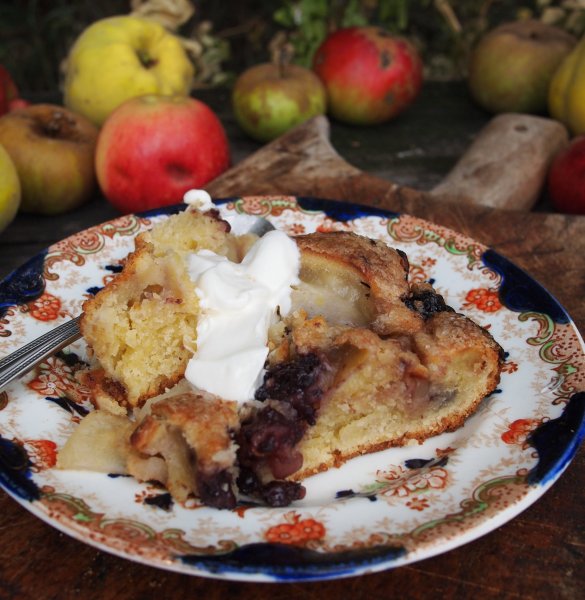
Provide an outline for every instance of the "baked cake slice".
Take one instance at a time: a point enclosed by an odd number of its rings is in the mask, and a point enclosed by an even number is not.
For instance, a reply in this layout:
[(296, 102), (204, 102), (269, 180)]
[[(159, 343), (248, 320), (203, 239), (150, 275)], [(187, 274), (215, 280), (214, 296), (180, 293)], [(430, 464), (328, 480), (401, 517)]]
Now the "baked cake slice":
[[(457, 429), (498, 384), (502, 358), (501, 348), (485, 330), (451, 309), (429, 284), (407, 284), (408, 262), (405, 256), (384, 244), (345, 232), (332, 234), (313, 234), (296, 239), (303, 253), (298, 297), (310, 300), (272, 332), (273, 349), (263, 385), (256, 393), (257, 403), (249, 405), (236, 438), (240, 468), (240, 487), (247, 493), (270, 499), (276, 478), (298, 482), (318, 472), (341, 465), (350, 458), (416, 440), (420, 442), (436, 434)], [(335, 307), (348, 301), (360, 310), (335, 312)], [(306, 282), (311, 289), (302, 290)]]
[(236, 503), (234, 485), (236, 470), (236, 448), (231, 433), (239, 427), (237, 402), (224, 400), (204, 392), (187, 391), (183, 393), (172, 395), (152, 404), (149, 414), (141, 420), (130, 436), (131, 449), (128, 459), (128, 472), (140, 480), (156, 480), (165, 485), (176, 500), (185, 502), (191, 493), (198, 497), (206, 504), (220, 508), (233, 508)]
[[(116, 466), (125, 461), (127, 472), (141, 480), (160, 480), (180, 502), (194, 494), (207, 504), (221, 508), (234, 507), (240, 494), (258, 498), (272, 506), (283, 506), (304, 496), (303, 478), (340, 465), (352, 457), (416, 441), (460, 427), (499, 382), (503, 351), (486, 330), (451, 309), (429, 284), (411, 284), (408, 280), (409, 263), (405, 254), (377, 241), (348, 232), (316, 233), (293, 238), (300, 252), (300, 281), (291, 292), (292, 310), (276, 320), (269, 329), (267, 362), (262, 383), (249, 401), (237, 402), (194, 388), (183, 379), (188, 361), (197, 349), (197, 325), (201, 315), (201, 299), (186, 267), (188, 254), (203, 248), (240, 262), (251, 241), (234, 237), (216, 212), (187, 211), (168, 219), (137, 238), (135, 252), (130, 255), (121, 274), (84, 307), (81, 329), (93, 355), (94, 365), (84, 378), (91, 386), (98, 409), (128, 415), (133, 422), (129, 430), (121, 420), (119, 428), (125, 438), (116, 454)], [(73, 453), (64, 451), (60, 468), (77, 468)], [(70, 440), (77, 445), (85, 430), (91, 446), (91, 428), (82, 424)]]
[(86, 373), (84, 383), (92, 389), (95, 402), (98, 407), (125, 414), (127, 409), (144, 403), (146, 399), (162, 393), (180, 380), (196, 345), (196, 332), (199, 310), (199, 300), (187, 270), (186, 255), (201, 249), (207, 249), (221, 255), (234, 255), (238, 250), (238, 244), (229, 231), (229, 224), (221, 219), (217, 211), (202, 212), (189, 209), (179, 214), (174, 215), (136, 238), (134, 251), (127, 258), (122, 272), (93, 298), (84, 303), (80, 329), (92, 355), (99, 367)]

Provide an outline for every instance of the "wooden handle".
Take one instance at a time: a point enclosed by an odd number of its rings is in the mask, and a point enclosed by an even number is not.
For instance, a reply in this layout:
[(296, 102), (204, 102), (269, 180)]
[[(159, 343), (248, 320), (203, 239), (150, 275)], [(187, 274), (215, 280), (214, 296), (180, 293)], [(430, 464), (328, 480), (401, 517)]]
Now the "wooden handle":
[(481, 130), (473, 143), (441, 183), (430, 192), (435, 199), (464, 204), (476, 204), (510, 210), (530, 210), (536, 202), (542, 189), (551, 160), (568, 142), (569, 137), (566, 128), (560, 123), (551, 119), (522, 114), (503, 114), (494, 118)]
[(427, 202), (452, 203), (522, 211), (532, 208), (542, 188), (550, 162), (556, 153), (568, 143), (568, 134), (563, 125), (550, 119), (520, 114), (505, 114), (494, 118), (480, 131), (472, 145), (442, 182), (430, 192), (417, 190), (374, 177), (347, 163), (332, 146), (329, 139), (329, 122), (323, 115), (314, 118), (266, 145), (208, 185), (207, 190), (214, 196), (278, 193), (321, 196), (326, 194), (333, 198), (352, 200), (353, 194), (365, 188), (372, 192), (371, 204), (383, 204), (390, 208), (398, 204), (405, 198), (419, 197)]
[(344, 180), (349, 177), (362, 175), (361, 171), (350, 165), (339, 156), (329, 141), (330, 127), (328, 119), (323, 116), (317, 116), (302, 124), (266, 145), (208, 184), (205, 189), (214, 197), (282, 193), (293, 195), (309, 195), (318, 196), (321, 184), (331, 179)]

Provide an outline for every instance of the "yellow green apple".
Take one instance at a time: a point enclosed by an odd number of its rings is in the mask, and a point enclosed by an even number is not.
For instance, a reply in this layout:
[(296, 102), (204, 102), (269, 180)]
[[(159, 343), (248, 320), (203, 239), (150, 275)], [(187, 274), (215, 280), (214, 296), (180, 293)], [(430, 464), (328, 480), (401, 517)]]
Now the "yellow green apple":
[(4, 147), (0, 145), (0, 232), (6, 228), (14, 218), (17, 212), (20, 203), (21, 193), (20, 183), (16, 169), (13, 162)]
[(73, 209), (87, 200), (95, 188), (95, 176), (94, 161), (98, 130), (91, 122), (61, 106), (46, 104), (37, 104), (10, 112), (0, 118), (0, 141), (10, 156), (18, 173), (22, 194), (20, 209), (25, 212), (44, 214), (58, 214)]
[(236, 119), (244, 131), (253, 138), (259, 141), (269, 141), (314, 116), (326, 113), (326, 94), (324, 86), (319, 79), (311, 70), (293, 64), (283, 65), (266, 63), (249, 68), (237, 79), (232, 92), (232, 105)]
[(64, 91), (64, 102), (68, 108), (86, 117), (99, 127), (111, 112), (128, 99), (149, 94), (176, 96), (189, 94), (194, 74), (194, 68), (178, 38), (153, 21), (131, 16), (117, 16), (96, 21), (83, 32), (73, 46), (67, 58)]

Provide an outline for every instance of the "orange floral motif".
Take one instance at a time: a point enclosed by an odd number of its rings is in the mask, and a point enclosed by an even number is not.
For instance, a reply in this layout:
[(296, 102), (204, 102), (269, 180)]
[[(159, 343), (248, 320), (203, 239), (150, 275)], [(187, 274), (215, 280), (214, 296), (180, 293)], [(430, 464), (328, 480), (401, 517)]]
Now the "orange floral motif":
[(30, 315), (34, 318), (41, 321), (49, 321), (57, 319), (60, 316), (61, 302), (57, 297), (47, 293), (43, 293), (40, 297), (29, 304)]
[(518, 419), (511, 423), (508, 429), (501, 437), (505, 444), (525, 446), (527, 437), (537, 426), (541, 424), (541, 420), (537, 419)]
[(448, 472), (443, 468), (439, 466), (434, 466), (413, 471), (407, 470), (400, 466), (391, 466), (388, 471), (377, 471), (377, 482), (383, 486), (378, 492), (384, 495), (391, 496), (405, 497), (417, 492), (430, 489), (441, 489), (447, 486)]
[(435, 265), (437, 261), (436, 259), (429, 257), (425, 257), (421, 262), (421, 266), (427, 267), (431, 267)]
[(484, 312), (496, 312), (502, 308), (497, 292), (493, 290), (481, 288), (470, 290), (467, 294), (463, 306), (466, 308), (474, 307)]
[(41, 439), (39, 440), (25, 440), (24, 444), (27, 448), (29, 456), (34, 466), (34, 470), (38, 471), (51, 468), (55, 466), (57, 459), (57, 444), (51, 440)]
[(8, 325), (10, 321), (5, 317), (11, 317), (16, 314), (14, 308), (8, 308), (4, 309), (4, 313), (3, 318), (0, 318), (0, 337), (8, 337), (13, 334), (9, 329), (5, 329), (5, 325)]
[(518, 369), (518, 365), (516, 362), (512, 361), (508, 361), (503, 364), (502, 368), (502, 372), (511, 373), (515, 373)]
[(322, 523), (311, 518), (301, 520), (299, 515), (293, 511), (284, 516), (287, 522), (270, 527), (265, 534), (265, 538), (268, 542), (295, 545), (303, 545), (312, 540), (318, 540), (323, 538), (326, 533), (326, 529)]
[(330, 218), (325, 218), (321, 224), (317, 226), (316, 230), (317, 232), (326, 233), (334, 231), (346, 231), (350, 230), (350, 229), (347, 223), (339, 222), (334, 220)]
[(451, 447), (449, 446), (445, 448), (438, 448), (434, 451), (438, 457), (441, 457), (448, 456), (457, 450), (457, 448)]
[(142, 224), (146, 226), (151, 222), (147, 219), (141, 218), (134, 215), (127, 215), (95, 227), (90, 228), (63, 240), (51, 246), (45, 258), (43, 275), (45, 279), (53, 281), (58, 279), (59, 275), (50, 270), (58, 263), (68, 261), (79, 267), (83, 266), (86, 261), (85, 255), (99, 253), (104, 247), (106, 242), (105, 238), (113, 238), (117, 236), (134, 236), (139, 230)]
[(116, 278), (117, 274), (107, 274), (102, 278), (102, 282), (104, 287), (107, 285)]
[(420, 283), (425, 282), (428, 278), (427, 274), (423, 268), (417, 265), (411, 264), (408, 275), (410, 283)]
[(406, 504), (409, 508), (413, 510), (422, 511), (430, 506), (427, 498), (416, 496), (409, 500)]
[(244, 517), (245, 519), (245, 513), (253, 507), (251, 506), (241, 505), (237, 505), (233, 510), (238, 517), (243, 519)]
[(291, 226), (290, 230), (292, 235), (300, 235), (305, 233), (305, 226), (299, 223), (295, 223)]
[(74, 390), (77, 397), (81, 397), (81, 400), (90, 400), (91, 395), (89, 389), (82, 385), (75, 379), (74, 370), (62, 361), (55, 357), (50, 357), (39, 364), (38, 369), (39, 373), (37, 377), (32, 380), (27, 384), (29, 388), (33, 390), (42, 396), (60, 397), (67, 396), (67, 392)]

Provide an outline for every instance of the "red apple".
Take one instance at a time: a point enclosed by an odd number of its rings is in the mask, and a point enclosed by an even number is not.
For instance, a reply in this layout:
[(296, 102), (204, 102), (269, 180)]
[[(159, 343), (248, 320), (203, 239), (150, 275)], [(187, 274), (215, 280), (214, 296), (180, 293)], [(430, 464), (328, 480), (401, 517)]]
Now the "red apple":
[(548, 175), (548, 191), (555, 208), (562, 213), (585, 214), (585, 134), (573, 139), (570, 144), (555, 157), (550, 167)]
[(228, 142), (223, 126), (212, 110), (202, 102), (186, 97), (148, 95), (129, 100), (113, 111), (104, 124), (99, 136), (96, 153), (96, 168), (99, 184), (106, 198), (119, 210), (126, 213), (140, 211), (181, 202), (186, 191), (195, 188), (200, 188), (226, 170), (230, 163)]
[(38, 104), (19, 109), (0, 117), (0, 141), (10, 156), (17, 170), (22, 188), (22, 200), (20, 209), (25, 212), (45, 214), (58, 214), (73, 209), (89, 199), (95, 188), (94, 156), (98, 132), (97, 128), (85, 118), (61, 106), (45, 104)]
[(4, 66), (0, 65), (0, 116), (3, 115), (10, 110), (10, 104), (18, 98), (18, 89), (8, 71)]
[(338, 30), (327, 37), (314, 55), (313, 68), (327, 89), (329, 111), (332, 116), (342, 121), (354, 124), (365, 125), (381, 123), (396, 116), (410, 105), (419, 93), (422, 83), (422, 63), (414, 46), (404, 38), (393, 35), (378, 27), (353, 27)]

